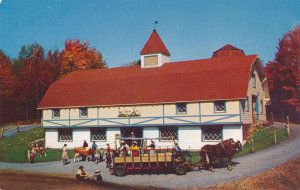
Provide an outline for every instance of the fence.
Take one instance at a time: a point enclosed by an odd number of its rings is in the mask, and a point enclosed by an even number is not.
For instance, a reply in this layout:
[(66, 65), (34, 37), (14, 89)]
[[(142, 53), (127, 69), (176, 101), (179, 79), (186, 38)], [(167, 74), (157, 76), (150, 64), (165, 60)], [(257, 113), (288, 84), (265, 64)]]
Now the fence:
[(253, 153), (257, 151), (261, 150), (270, 146), (275, 145), (286, 139), (290, 137), (290, 127), (289, 118), (287, 115), (287, 123), (285, 128), (279, 130), (275, 130), (271, 133), (260, 136), (255, 136), (251, 138), (245, 146), (244, 151), (240, 154), (238, 155), (245, 155), (243, 154)]
[(11, 130), (11, 131), (15, 129), (17, 133), (20, 132), (20, 127), (18, 123), (16, 124), (8, 127), (4, 127), (0, 129), (0, 139), (4, 138), (4, 135), (5, 131)]

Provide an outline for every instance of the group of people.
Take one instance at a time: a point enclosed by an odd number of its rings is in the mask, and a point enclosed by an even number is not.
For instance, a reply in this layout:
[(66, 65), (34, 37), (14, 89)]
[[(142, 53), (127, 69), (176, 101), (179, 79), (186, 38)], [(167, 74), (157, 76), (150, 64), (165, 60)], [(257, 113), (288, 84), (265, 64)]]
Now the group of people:
[[(124, 157), (130, 155), (134, 156), (139, 156), (140, 147), (138, 146), (136, 141), (133, 141), (131, 146), (130, 147), (124, 142), (126, 141), (121, 141), (120, 146), (117, 150), (118, 154), (120, 157)], [(177, 142), (174, 141), (173, 156), (174, 157), (179, 157), (182, 153), (182, 151)], [(150, 145), (146, 146), (150, 148), (149, 152), (150, 156), (155, 156), (156, 152), (155, 150), (156, 144), (155, 146), (155, 141), (151, 140), (151, 141)], [(131, 154), (128, 153), (131, 152)]]
[(132, 141), (132, 145), (129, 147), (127, 143), (124, 143), (126, 142), (122, 140), (120, 144), (120, 146), (117, 150), (117, 153), (118, 151), (120, 157), (124, 157), (128, 155), (129, 155), (130, 151), (132, 156), (139, 156), (139, 149), (140, 149), (137, 143), (137, 141)]
[[(99, 148), (101, 149), (97, 151), (98, 147), (96, 143), (94, 141), (91, 147), (92, 151), (93, 149), (93, 154), (92, 152), (91, 157), (92, 161), (98, 163), (104, 161), (104, 154), (106, 154), (106, 157), (112, 157), (110, 156), (111, 152), (110, 150), (110, 146), (111, 145), (107, 144), (107, 148), (106, 153), (103, 148)], [(63, 148), (62, 146), (62, 154), (63, 164), (67, 164), (68, 156), (68, 151), (67, 144), (64, 144)], [(82, 147), (87, 149), (88, 151), (89, 147), (89, 146), (86, 140), (84, 140)], [(82, 160), (86, 160), (86, 156), (81, 154)]]
[[(112, 154), (111, 149), (109, 144), (106, 145), (106, 152), (102, 147), (101, 149), (97, 151), (98, 145), (94, 142), (93, 141), (92, 147), (93, 153), (91, 156), (92, 161), (96, 162), (96, 163), (104, 161), (104, 154), (106, 157), (106, 167), (109, 168), (111, 167), (112, 159)], [(132, 141), (132, 145), (130, 147), (122, 140), (119, 147), (116, 152), (118, 156), (123, 157), (127, 157), (125, 156), (131, 155), (135, 157), (139, 156), (140, 152), (140, 148), (138, 145), (137, 141)], [(182, 156), (182, 151), (177, 142), (174, 141), (174, 145), (172, 157), (173, 159)], [(67, 164), (68, 158), (68, 153), (67, 144), (64, 144), (63, 148), (62, 149), (62, 154), (63, 164)], [(156, 146), (154, 141), (152, 139), (150, 145), (146, 146), (150, 148), (149, 153), (150, 156), (155, 156), (156, 152), (155, 149)], [(87, 143), (85, 139), (82, 147), (87, 148), (89, 148)], [(84, 160), (86, 159), (85, 155), (82, 155), (82, 159)]]

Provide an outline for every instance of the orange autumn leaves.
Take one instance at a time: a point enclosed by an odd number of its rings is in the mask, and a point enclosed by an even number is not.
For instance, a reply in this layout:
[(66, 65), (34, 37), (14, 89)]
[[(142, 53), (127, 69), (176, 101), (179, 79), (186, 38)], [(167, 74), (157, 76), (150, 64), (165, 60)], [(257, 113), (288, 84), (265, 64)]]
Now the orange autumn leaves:
[(61, 61), (60, 74), (63, 75), (71, 72), (76, 70), (89, 69), (102, 68), (106, 66), (103, 60), (102, 54), (99, 52), (94, 48), (90, 48), (88, 42), (82, 42), (82, 43), (78, 40), (68, 40), (65, 42), (65, 46), (61, 53), (60, 57)]
[(13, 82), (12, 69), (10, 61), (10, 60), (0, 49), (0, 96), (2, 99), (7, 98), (8, 98), (12, 95), (13, 89)]

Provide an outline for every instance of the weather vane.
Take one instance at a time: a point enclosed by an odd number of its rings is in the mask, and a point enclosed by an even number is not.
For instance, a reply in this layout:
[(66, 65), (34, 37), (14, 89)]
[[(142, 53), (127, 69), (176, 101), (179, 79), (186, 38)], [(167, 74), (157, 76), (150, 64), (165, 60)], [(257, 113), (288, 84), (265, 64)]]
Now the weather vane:
[(153, 22), (153, 28), (155, 31), (156, 27), (155, 27), (158, 23), (157, 19), (156, 21)]

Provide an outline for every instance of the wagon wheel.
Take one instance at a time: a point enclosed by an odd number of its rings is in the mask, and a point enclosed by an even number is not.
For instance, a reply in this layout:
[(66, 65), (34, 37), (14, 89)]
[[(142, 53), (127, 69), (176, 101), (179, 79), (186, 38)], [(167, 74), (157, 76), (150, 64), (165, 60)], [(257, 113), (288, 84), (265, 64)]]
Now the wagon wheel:
[(126, 175), (126, 171), (124, 167), (125, 166), (117, 166), (114, 171), (115, 176), (121, 177)]
[(178, 175), (185, 175), (187, 170), (186, 166), (182, 164), (177, 164), (179, 165), (176, 165), (175, 169), (175, 173)]

